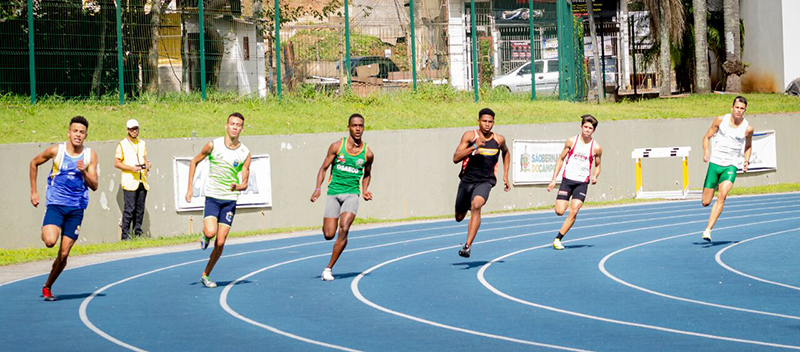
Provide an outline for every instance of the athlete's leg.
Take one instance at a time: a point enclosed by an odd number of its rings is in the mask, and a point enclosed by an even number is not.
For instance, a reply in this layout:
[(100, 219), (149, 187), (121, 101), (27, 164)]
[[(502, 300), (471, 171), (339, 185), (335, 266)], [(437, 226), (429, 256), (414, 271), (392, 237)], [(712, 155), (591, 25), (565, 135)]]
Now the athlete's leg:
[(42, 233), (41, 237), (43, 241), (47, 248), (52, 248), (58, 241), (59, 237), (61, 237), (61, 228), (56, 225), (46, 225), (42, 227)]
[(346, 247), (348, 242), (348, 238), (349, 230), (353, 222), (356, 217), (356, 214), (348, 212), (345, 212), (340, 215), (340, 219), (338, 229), (338, 234), (335, 243), (334, 242), (331, 258), (326, 268), (332, 268), (338, 260), (340, 256)]
[(583, 204), (583, 200), (573, 198), (570, 207), (570, 211), (568, 215), (565, 219), (560, 230), (562, 237), (569, 231), (574, 224), (579, 210)]
[(471, 207), (472, 196), (472, 192), (474, 188), (474, 185), (464, 183), (460, 183), (457, 193), (455, 204), (455, 208), (454, 217), (457, 222), (461, 222), (465, 218), (467, 213)]
[(715, 191), (715, 189), (711, 188), (703, 188), (702, 197), (702, 204), (705, 208), (706, 207), (710, 205), (713, 199)]
[(220, 257), (224, 249), (226, 239), (231, 227), (226, 224), (221, 224), (217, 225), (215, 222), (216, 241), (213, 249), (210, 255), (209, 260), (202, 275), (203, 276), (209, 276)]
[(706, 229), (711, 230), (717, 221), (723, 210), (725, 201), (729, 192), (733, 188), (733, 183), (729, 181), (722, 181), (719, 185), (719, 190), (717, 199), (716, 203), (712, 207), (711, 212)]
[(217, 235), (219, 227), (218, 224), (218, 218), (210, 216), (204, 218), (203, 221), (204, 225), (203, 230), (204, 236), (209, 239), (211, 239)]
[(555, 212), (558, 216), (562, 216), (566, 211), (566, 208), (567, 210), (569, 204), (569, 200), (559, 199), (557, 199), (555, 205)]
[(61, 245), (57, 257), (53, 263), (51, 271), (46, 282), (44, 286), (47, 287), (51, 287), (57, 279), (66, 266), (68, 257), (75, 240), (67, 236), (61, 236)]
[(466, 243), (466, 247), (470, 248), (475, 238), (481, 224), (481, 212), (482, 206), (484, 206), (486, 201), (484, 197), (480, 196), (475, 196), (472, 200), (470, 211), (470, 219), (468, 225), (468, 230)]
[(338, 226), (339, 218), (331, 218), (325, 217), (327, 218), (323, 218), (323, 224), (322, 229), (325, 240), (332, 240), (336, 235), (336, 230)]

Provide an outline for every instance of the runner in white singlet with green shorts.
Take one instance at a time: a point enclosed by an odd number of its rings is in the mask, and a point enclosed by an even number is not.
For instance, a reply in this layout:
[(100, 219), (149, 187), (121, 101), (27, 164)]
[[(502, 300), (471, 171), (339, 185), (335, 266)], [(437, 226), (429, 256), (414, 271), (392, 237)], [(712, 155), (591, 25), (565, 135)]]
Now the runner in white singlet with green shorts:
[[(333, 248), (331, 258), (321, 276), (324, 281), (333, 281), (332, 268), (347, 245), (347, 237), (358, 210), (358, 199), (361, 194), (366, 202), (372, 199), (372, 194), (368, 189), (371, 179), (371, 167), (375, 156), (361, 138), (364, 131), (364, 118), (359, 114), (352, 114), (348, 121), (349, 137), (345, 137), (331, 144), (317, 176), (316, 186), (310, 200), (314, 202), (318, 199), (321, 193), (321, 189), (328, 167), (333, 165), (327, 191), (328, 196), (324, 211), (323, 228), (323, 235), (326, 240), (332, 240), (336, 235), (338, 226), (338, 236)], [(360, 181), (363, 188), (358, 187)]]
[(218, 286), (209, 276), (222, 253), (226, 239), (232, 225), (239, 193), (247, 189), (251, 157), (249, 149), (238, 140), (243, 129), (244, 117), (239, 113), (233, 113), (227, 117), (226, 136), (217, 138), (205, 144), (199, 154), (193, 158), (190, 163), (186, 201), (190, 203), (193, 196), (193, 182), (197, 164), (207, 157), (209, 158), (209, 175), (204, 189), (205, 195), (203, 236), (200, 243), (203, 250), (207, 248), (210, 240), (216, 236), (216, 241), (208, 262), (201, 276), (201, 283), (209, 289)]
[[(715, 190), (719, 189), (717, 202), (713, 205), (706, 229), (702, 232), (702, 240), (711, 241), (711, 233), (712, 229), (723, 210), (725, 200), (735, 181), (738, 163), (742, 163), (744, 172), (747, 172), (752, 149), (751, 145), (754, 129), (744, 117), (747, 106), (747, 100), (741, 96), (737, 96), (734, 100), (730, 114), (716, 117), (702, 140), (704, 161), (709, 163), (702, 196), (702, 203), (704, 207), (709, 206), (714, 196)], [(711, 153), (709, 153), (709, 140), (714, 137)], [(742, 151), (744, 158), (742, 162)]]

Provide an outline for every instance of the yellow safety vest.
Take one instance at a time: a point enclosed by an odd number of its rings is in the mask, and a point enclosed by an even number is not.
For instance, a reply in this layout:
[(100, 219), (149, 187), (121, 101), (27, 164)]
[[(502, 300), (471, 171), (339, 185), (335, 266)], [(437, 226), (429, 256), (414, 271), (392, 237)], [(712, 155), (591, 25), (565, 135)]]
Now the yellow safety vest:
[[(147, 154), (146, 149), (146, 144), (144, 140), (138, 139), (136, 143), (131, 142), (127, 137), (118, 143), (116, 154), (117, 158), (126, 165), (131, 166), (141, 165), (146, 163), (145, 158)], [(146, 190), (150, 190), (147, 181), (147, 170), (143, 170), (138, 172), (128, 171), (122, 170), (121, 179), (121, 187), (125, 190), (130, 191), (134, 191), (139, 188), (139, 183), (143, 183)]]

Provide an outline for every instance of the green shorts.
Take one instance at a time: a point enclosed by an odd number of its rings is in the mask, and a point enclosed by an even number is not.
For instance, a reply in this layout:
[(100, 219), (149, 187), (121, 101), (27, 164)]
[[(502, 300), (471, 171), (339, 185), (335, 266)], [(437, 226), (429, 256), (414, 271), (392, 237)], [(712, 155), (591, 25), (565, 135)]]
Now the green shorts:
[(737, 168), (735, 165), (725, 166), (724, 167), (713, 163), (709, 163), (708, 169), (704, 185), (704, 188), (716, 189), (719, 184), (724, 181), (729, 181), (734, 184), (736, 178)]

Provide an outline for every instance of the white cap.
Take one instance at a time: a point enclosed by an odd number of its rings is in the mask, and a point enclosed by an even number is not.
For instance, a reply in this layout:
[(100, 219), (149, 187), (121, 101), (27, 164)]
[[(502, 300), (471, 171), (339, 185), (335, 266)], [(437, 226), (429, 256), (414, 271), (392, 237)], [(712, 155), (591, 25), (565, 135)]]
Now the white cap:
[(139, 127), (139, 125), (138, 121), (134, 119), (129, 119), (131, 120), (128, 120), (126, 125), (128, 129), (134, 128), (135, 127)]

